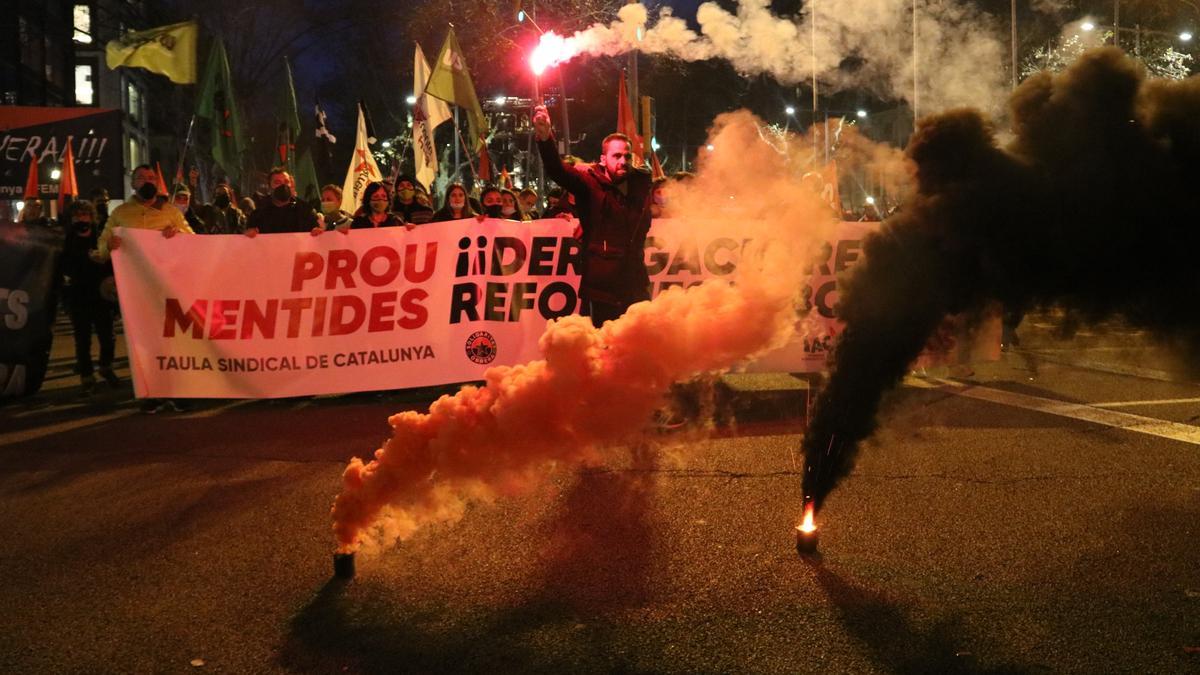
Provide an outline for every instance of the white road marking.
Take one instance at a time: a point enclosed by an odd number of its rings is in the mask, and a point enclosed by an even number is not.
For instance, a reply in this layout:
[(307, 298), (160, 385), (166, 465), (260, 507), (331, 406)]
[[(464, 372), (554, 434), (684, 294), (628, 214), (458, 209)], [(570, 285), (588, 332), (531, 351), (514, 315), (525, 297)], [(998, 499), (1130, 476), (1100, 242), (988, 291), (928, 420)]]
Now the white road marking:
[(1125, 401), (1093, 403), (1089, 405), (1100, 408), (1135, 407), (1140, 406), (1169, 405), (1195, 403), (1200, 403), (1200, 397), (1194, 398), (1158, 399), (1155, 400)]
[(943, 385), (946, 390), (960, 396), (1093, 423), (1124, 430), (1151, 435), (1196, 445), (1200, 445), (1200, 427), (1095, 407), (1089, 404), (1072, 403), (1041, 397), (1011, 392), (939, 378), (929, 378)]

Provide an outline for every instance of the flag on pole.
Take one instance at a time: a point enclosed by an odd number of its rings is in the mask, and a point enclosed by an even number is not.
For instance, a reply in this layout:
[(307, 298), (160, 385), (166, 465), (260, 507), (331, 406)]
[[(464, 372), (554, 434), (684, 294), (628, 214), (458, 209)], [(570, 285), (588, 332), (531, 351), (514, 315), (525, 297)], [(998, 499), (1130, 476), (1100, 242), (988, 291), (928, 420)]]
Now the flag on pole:
[(171, 195), (168, 191), (164, 175), (162, 172), (160, 162), (155, 162), (156, 178), (156, 183), (159, 196), (160, 195), (170, 197)]
[(382, 176), (375, 160), (369, 148), (366, 121), (361, 103), (358, 110), (358, 116), (355, 147), (343, 187), (342, 210), (353, 215), (357, 211), (361, 202), (362, 192), (368, 183), (382, 180)]
[(490, 182), (492, 172), (490, 156), (488, 150), (487, 145), (484, 139), (480, 136), (479, 156), (477, 176), (480, 181), (486, 182)]
[(656, 153), (652, 149), (650, 152), (650, 157), (652, 180), (657, 180), (665, 177), (665, 174)]
[(298, 198), (302, 201), (311, 203), (319, 201), (321, 186), (318, 179), (316, 169), (309, 149), (305, 149), (298, 157), (295, 163), (295, 185)]
[(413, 146), (415, 173), (417, 181), (431, 189), (437, 174), (438, 164), (436, 149), (434, 143), (434, 129), (452, 117), (446, 101), (426, 95), (425, 89), (430, 77), (430, 69), (420, 45), (416, 44), (414, 61), (414, 95), (417, 101), (413, 107)]
[(152, 72), (164, 75), (177, 84), (196, 84), (196, 52), (198, 25), (194, 20), (137, 32), (129, 32), (107, 43), (105, 48), (106, 64), (111, 69), (122, 67), (141, 67)]
[(336, 142), (336, 138), (328, 129), (326, 125), (326, 113), (318, 101), (314, 102), (314, 142), (312, 156), (315, 171), (322, 181), (333, 175), (332, 164), (332, 147)]
[(36, 199), (40, 198), (40, 184), (39, 173), (38, 152), (30, 153), (31, 159), (28, 175), (23, 197), (25, 200)]
[(242, 171), (242, 157), (245, 147), (240, 116), (236, 105), (228, 61), (223, 44), (218, 37), (213, 42), (197, 103), (197, 117), (208, 121), (211, 129), (211, 153), (213, 159), (230, 179), (236, 183), (240, 178)]
[(506, 165), (502, 167), (500, 175), (500, 184), (505, 188), (511, 190), (513, 189), (513, 182), (510, 174), (507, 169)]
[(485, 119), (470, 76), (463, 53), (451, 28), (444, 43), (424, 91), (429, 95), (458, 106), (467, 112), (469, 127), (469, 138), (480, 140), (488, 127)]
[(627, 93), (625, 75), (622, 69), (619, 79), (617, 132), (627, 135), (631, 142), (631, 151), (633, 155), (633, 166), (641, 166), (642, 158), (643, 143), (637, 132), (637, 127)]
[(300, 126), (298, 110), (290, 62), (284, 57), (284, 79), (276, 111), (276, 118), (278, 131), (277, 140), (280, 163), (294, 172), (296, 160), (296, 147), (295, 143), (300, 133)]
[(73, 200), (78, 199), (79, 191), (76, 178), (75, 163), (71, 144), (69, 138), (62, 159), (62, 167), (60, 171), (60, 177), (58, 199), (58, 213), (63, 213), (67, 195)]

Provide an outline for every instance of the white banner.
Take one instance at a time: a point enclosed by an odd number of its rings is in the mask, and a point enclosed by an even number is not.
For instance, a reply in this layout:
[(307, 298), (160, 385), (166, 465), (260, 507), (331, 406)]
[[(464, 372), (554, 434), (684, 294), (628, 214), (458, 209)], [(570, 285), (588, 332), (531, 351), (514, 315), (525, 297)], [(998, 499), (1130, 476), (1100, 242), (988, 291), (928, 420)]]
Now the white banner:
[[(575, 223), (553, 218), (529, 223), (470, 219), (423, 225), (411, 230), (392, 228), (311, 234), (177, 236), (167, 240), (157, 231), (124, 230), (114, 262), (137, 396), (143, 397), (265, 398), (394, 389), (479, 380), (489, 366), (522, 363), (539, 357), (536, 344), (548, 320), (577, 311), (579, 243), (570, 236)], [(827, 258), (817, 264), (805, 298), (812, 306), (793, 344), (757, 362), (755, 370), (820, 371), (836, 337), (837, 325), (831, 314), (836, 295), (834, 275), (856, 262), (865, 227), (849, 222), (844, 240), (832, 243)], [(658, 220), (647, 239), (645, 258), (655, 294), (672, 285), (689, 285), (733, 273), (743, 241), (733, 236), (690, 242), (675, 234), (690, 229), (680, 221)]]

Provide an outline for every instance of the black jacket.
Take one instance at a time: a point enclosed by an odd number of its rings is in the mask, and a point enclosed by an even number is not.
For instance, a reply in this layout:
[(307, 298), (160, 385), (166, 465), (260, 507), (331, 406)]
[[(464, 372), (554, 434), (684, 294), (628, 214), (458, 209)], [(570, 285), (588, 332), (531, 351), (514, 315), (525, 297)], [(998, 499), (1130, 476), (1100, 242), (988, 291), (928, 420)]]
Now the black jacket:
[(89, 252), (97, 247), (99, 233), (98, 226), (93, 224), (89, 236), (80, 236), (71, 231), (71, 226), (68, 226), (61, 261), (61, 271), (66, 280), (63, 292), (68, 303), (89, 303), (98, 302), (102, 299), (99, 290), (102, 281), (113, 274), (111, 261), (100, 263), (94, 262), (89, 256)]
[(560, 160), (554, 140), (550, 138), (537, 144), (547, 176), (576, 197), (575, 211), (582, 227), (583, 263), (580, 285), (580, 297), (588, 300), (625, 305), (649, 298), (649, 280), (643, 259), (645, 239), (651, 222), (652, 178), (649, 171), (631, 167), (627, 172), (624, 191), (612, 182), (602, 170), (591, 166), (569, 167)]
[(317, 225), (316, 212), (307, 205), (294, 200), (283, 206), (277, 206), (269, 199), (251, 213), (246, 222), (246, 229), (257, 228), (259, 232), (264, 234), (279, 233), (309, 232)]

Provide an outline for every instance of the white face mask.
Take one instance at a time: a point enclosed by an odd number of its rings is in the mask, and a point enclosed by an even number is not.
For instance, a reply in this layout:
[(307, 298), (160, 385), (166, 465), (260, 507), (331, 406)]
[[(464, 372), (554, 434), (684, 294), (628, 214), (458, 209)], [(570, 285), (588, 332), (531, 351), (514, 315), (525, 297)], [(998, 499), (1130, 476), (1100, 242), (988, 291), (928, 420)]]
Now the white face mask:
[(173, 203), (174, 207), (182, 213), (186, 213), (188, 209), (188, 204)]
[(462, 209), (465, 205), (465, 200), (459, 200), (451, 199), (449, 203), (451, 208), (457, 210)]
[(501, 208), (501, 213), (506, 217), (514, 215), (516, 212), (516, 208), (509, 206), (505, 206)]

